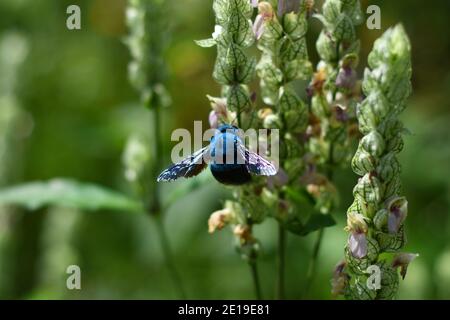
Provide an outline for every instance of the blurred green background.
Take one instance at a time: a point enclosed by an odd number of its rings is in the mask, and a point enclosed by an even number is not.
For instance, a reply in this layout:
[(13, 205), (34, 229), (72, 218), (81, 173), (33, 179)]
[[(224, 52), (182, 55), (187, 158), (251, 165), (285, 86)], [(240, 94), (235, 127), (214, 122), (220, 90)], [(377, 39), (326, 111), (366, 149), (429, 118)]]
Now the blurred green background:
[[(99, 184), (131, 194), (123, 175), (122, 154), (129, 134), (149, 131), (150, 118), (127, 79), (128, 50), (122, 42), (127, 32), (124, 21), (125, 0), (45, 1), (21, 0), (1, 0), (0, 5), (0, 182), (1, 188), (29, 181), (66, 177)], [(64, 208), (51, 208), (32, 211), (11, 207), (0, 208), (0, 298), (53, 299), (95, 298), (130, 299), (170, 299), (178, 297), (164, 265), (153, 221), (144, 215), (118, 212), (85, 212)], [(406, 137), (406, 145), (401, 155), (404, 191), (409, 201), (406, 251), (420, 253), (420, 257), (413, 262), (401, 287), (399, 297), (415, 299), (450, 299), (450, 221), (449, 217), (450, 139), (450, 66), (449, 1), (400, 1), (362, 1), (363, 8), (375, 3), (381, 7), (383, 31), (360, 28), (362, 44), (362, 66), (374, 41), (384, 30), (398, 22), (403, 22), (413, 45), (414, 92), (403, 118), (412, 134)], [(205, 186), (184, 196), (171, 206), (165, 217), (166, 228), (170, 236), (177, 266), (182, 276), (190, 299), (234, 299), (254, 297), (249, 269), (235, 251), (230, 230), (226, 229), (213, 235), (207, 234), (207, 220), (211, 212), (220, 208), (227, 190), (211, 179)], [(216, 51), (199, 48), (192, 40), (208, 38), (215, 26), (210, 0), (184, 0), (177, 3), (167, 18), (175, 30), (166, 56), (170, 74), (169, 88), (173, 101), (172, 106), (164, 111), (163, 136), (167, 138), (165, 163), (169, 163), (170, 134), (173, 128), (193, 128), (193, 120), (207, 120), (209, 106), (205, 94), (218, 95), (219, 89), (211, 76)], [(337, 175), (342, 205), (335, 214), (339, 224), (326, 230), (315, 280), (306, 298), (330, 300), (330, 280), (333, 267), (342, 257), (347, 234), (343, 231), (346, 209), (352, 200), (352, 189), (357, 177), (349, 170), (341, 170)], [(303, 238), (292, 235), (288, 238), (287, 296), (292, 299), (301, 298), (315, 233)], [(260, 272), (265, 298), (272, 298), (275, 279), (276, 223), (268, 221), (254, 230), (261, 241)], [(82, 31), (69, 31), (66, 27), (66, 7), (77, 3), (82, 9)], [(80, 265), (82, 273), (82, 290), (66, 290), (66, 267), (72, 264)], [(313, 22), (309, 36), (311, 57), (317, 62), (314, 46), (320, 27), (319, 22)]]

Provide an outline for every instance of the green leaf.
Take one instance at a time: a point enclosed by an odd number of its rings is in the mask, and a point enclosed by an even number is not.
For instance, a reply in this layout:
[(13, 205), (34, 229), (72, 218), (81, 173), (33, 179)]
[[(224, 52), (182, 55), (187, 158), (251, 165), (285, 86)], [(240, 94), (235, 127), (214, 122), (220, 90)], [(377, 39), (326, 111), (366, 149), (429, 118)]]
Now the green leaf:
[(301, 18), (296, 14), (292, 12), (285, 15), (283, 22), (285, 32), (291, 37), (295, 38), (299, 38), (304, 36), (307, 30), (308, 25), (306, 19)]
[(241, 85), (237, 85), (239, 86), (231, 86), (229, 89), (227, 96), (227, 107), (232, 111), (243, 112), (241, 111), (246, 110), (251, 106), (251, 102), (250, 100), (248, 91), (246, 87)]
[(253, 57), (250, 59), (247, 58), (245, 64), (244, 64), (238, 68), (237, 72), (236, 79), (239, 83), (246, 84), (250, 83), (253, 79), (255, 74), (256, 66), (256, 59)]
[(336, 222), (333, 217), (329, 214), (313, 214), (307, 222), (304, 227), (304, 232), (309, 233), (318, 230), (322, 228), (330, 227), (336, 225)]
[(324, 3), (323, 8), (323, 15), (325, 19), (329, 24), (333, 24), (334, 23), (338, 20), (341, 10), (341, 4), (340, 0), (329, 0)]
[(24, 207), (30, 210), (36, 210), (48, 206), (55, 206), (70, 207), (82, 210), (92, 211), (101, 210), (108, 210), (132, 212), (143, 212), (143, 208), (140, 202), (120, 193), (95, 184), (83, 183), (66, 179), (55, 179), (48, 181), (32, 182), (3, 189), (0, 190), (0, 205), (16, 205)]
[(212, 38), (208, 38), (210, 39), (196, 40), (195, 41), (195, 42), (198, 46), (206, 48), (212, 47), (216, 45), (216, 41)]
[(253, 34), (251, 21), (239, 11), (235, 10), (229, 18), (229, 22), (226, 27), (226, 30), (233, 40), (233, 42), (244, 47), (249, 47), (254, 41), (254, 34)]
[[(296, 189), (287, 187), (284, 190), (288, 198), (297, 205), (296, 214), (290, 215), (285, 219), (287, 220), (280, 221), (287, 230), (297, 235), (304, 236), (314, 231), (335, 225), (336, 223), (333, 217), (328, 214), (321, 214), (314, 212), (314, 206), (315, 200), (303, 189)], [(301, 217), (305, 215), (305, 219)]]
[(297, 189), (290, 187), (285, 187), (284, 190), (288, 198), (294, 202), (295, 203), (301, 206), (305, 206), (305, 204), (309, 204), (311, 209), (315, 205), (315, 201), (313, 197), (307, 192), (303, 189)]
[(231, 43), (227, 51), (227, 53), (225, 59), (227, 66), (234, 69), (238, 67), (239, 66), (244, 65), (247, 63), (247, 59), (244, 53), (241, 48), (237, 45), (233, 43)]
[(298, 59), (303, 60), (308, 59), (307, 47), (305, 38), (293, 39), (289, 37), (285, 37), (282, 41), (280, 49), (280, 55), (283, 60), (290, 61)]
[(360, 25), (363, 21), (363, 14), (361, 10), (360, 2), (357, 0), (342, 0), (342, 12), (349, 16), (352, 20), (353, 25)]
[(326, 227), (334, 226), (336, 223), (334, 219), (331, 215), (327, 214), (312, 214), (306, 222), (307, 223), (302, 223), (299, 218), (295, 216), (283, 222), (284, 227), (289, 231), (300, 236), (304, 236), (310, 233)]
[(354, 41), (355, 39), (355, 32), (354, 27), (350, 18), (345, 15), (341, 15), (341, 16), (337, 22), (333, 34), (334, 37), (338, 42), (343, 41)]
[(336, 60), (336, 44), (329, 34), (323, 31), (320, 34), (318, 39), (316, 43), (316, 48), (318, 53), (322, 60), (328, 61), (332, 61)]
[(226, 0), (214, 0), (213, 5), (213, 9), (215, 13), (217, 23), (221, 25), (225, 24), (227, 20), (228, 14), (228, 1)]
[(280, 92), (279, 105), (280, 110), (285, 112), (291, 110), (296, 110), (301, 103), (300, 99), (292, 88), (285, 86), (284, 86), (280, 88)]
[(229, 85), (233, 83), (234, 79), (233, 68), (230, 68), (225, 59), (219, 56), (216, 61), (214, 68), (213, 74), (213, 78), (219, 83), (225, 85)]

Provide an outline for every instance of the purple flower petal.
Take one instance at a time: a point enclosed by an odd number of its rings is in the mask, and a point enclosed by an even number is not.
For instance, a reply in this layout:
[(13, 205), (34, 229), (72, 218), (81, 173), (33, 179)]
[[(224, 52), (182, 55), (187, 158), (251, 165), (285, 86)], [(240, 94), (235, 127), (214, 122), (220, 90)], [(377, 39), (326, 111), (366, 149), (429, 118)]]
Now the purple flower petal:
[(211, 111), (209, 115), (209, 119), (210, 127), (214, 129), (217, 129), (218, 127), (219, 119), (217, 113), (215, 111)]
[(353, 88), (356, 83), (357, 79), (357, 76), (356, 71), (349, 67), (345, 67), (347, 68), (341, 68), (339, 72), (335, 82), (336, 86), (342, 88), (349, 89)]
[(407, 269), (410, 263), (419, 256), (418, 254), (406, 253), (398, 253), (394, 258), (392, 265), (393, 268), (397, 268), (400, 267), (401, 272), (400, 272), (403, 279), (405, 278), (407, 271)]
[(277, 13), (280, 18), (286, 14), (293, 12), (297, 13), (299, 11), (300, 5), (300, 0), (279, 0), (278, 3), (278, 11)]
[(367, 239), (365, 234), (363, 233), (353, 233), (349, 236), (348, 243), (348, 244), (350, 251), (354, 257), (359, 259), (364, 258), (367, 254)]
[(401, 225), (404, 221), (406, 219), (407, 213), (407, 203), (406, 199), (402, 197), (403, 198), (395, 198), (391, 200), (388, 206), (389, 213), (388, 220), (388, 229), (389, 233), (394, 234), (392, 233), (397, 233)]
[(259, 0), (250, 0), (252, 7), (256, 8), (258, 5)]
[(263, 33), (265, 28), (264, 23), (264, 18), (260, 13), (256, 18), (253, 25), (253, 32), (255, 36), (255, 37), (258, 41), (261, 37)]

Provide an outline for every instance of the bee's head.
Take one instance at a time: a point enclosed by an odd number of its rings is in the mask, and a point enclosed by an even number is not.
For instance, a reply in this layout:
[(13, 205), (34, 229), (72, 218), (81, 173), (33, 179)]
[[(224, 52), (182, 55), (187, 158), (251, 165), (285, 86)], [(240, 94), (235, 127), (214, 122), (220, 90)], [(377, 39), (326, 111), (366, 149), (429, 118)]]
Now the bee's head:
[(228, 124), (225, 124), (221, 125), (218, 129), (220, 133), (226, 133), (229, 129), (229, 131), (233, 131), (238, 130), (238, 127), (233, 125)]

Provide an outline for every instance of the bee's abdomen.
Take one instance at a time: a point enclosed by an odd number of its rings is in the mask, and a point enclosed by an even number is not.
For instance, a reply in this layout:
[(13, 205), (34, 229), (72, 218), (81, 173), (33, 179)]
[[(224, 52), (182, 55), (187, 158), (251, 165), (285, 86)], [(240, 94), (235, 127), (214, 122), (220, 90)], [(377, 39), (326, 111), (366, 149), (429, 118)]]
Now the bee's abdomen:
[(247, 183), (251, 181), (251, 176), (244, 164), (240, 165), (228, 165), (211, 165), (210, 169), (212, 173), (216, 180), (217, 180), (221, 183), (229, 185), (241, 185)]

